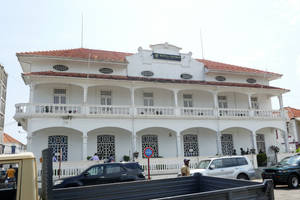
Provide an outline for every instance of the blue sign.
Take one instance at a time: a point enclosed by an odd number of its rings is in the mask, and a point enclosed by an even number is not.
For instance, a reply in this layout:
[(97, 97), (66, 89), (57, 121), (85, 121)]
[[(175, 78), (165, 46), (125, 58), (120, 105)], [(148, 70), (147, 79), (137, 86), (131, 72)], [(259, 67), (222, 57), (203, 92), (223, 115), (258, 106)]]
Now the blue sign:
[(153, 154), (153, 149), (151, 147), (147, 147), (146, 149), (145, 147), (144, 154), (147, 158), (150, 158)]

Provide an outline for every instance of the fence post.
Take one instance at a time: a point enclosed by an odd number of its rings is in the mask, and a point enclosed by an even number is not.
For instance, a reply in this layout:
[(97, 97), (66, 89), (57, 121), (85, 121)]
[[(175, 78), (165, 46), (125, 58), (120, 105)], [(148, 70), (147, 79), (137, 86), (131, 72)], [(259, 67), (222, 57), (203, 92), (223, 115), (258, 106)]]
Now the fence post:
[(42, 191), (41, 195), (43, 200), (53, 200), (52, 189), (53, 185), (53, 181), (52, 158), (52, 153), (51, 149), (47, 148), (49, 149), (44, 149), (42, 152), (42, 174), (41, 172), (42, 178), (41, 177), (42, 183)]

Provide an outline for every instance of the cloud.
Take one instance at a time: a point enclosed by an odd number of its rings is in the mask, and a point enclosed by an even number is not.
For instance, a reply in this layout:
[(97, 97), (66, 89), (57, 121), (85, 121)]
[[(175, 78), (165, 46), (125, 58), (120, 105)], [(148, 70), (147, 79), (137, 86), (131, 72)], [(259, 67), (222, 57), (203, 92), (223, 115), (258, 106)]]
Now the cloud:
[(296, 71), (298, 76), (300, 76), (300, 55), (299, 55), (296, 60)]

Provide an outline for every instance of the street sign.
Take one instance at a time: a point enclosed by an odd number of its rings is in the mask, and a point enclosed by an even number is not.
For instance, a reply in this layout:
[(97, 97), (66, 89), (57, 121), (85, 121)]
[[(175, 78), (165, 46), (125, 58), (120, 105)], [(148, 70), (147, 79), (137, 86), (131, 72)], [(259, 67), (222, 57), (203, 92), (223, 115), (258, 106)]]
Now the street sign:
[(154, 152), (152, 148), (151, 147), (147, 147), (144, 149), (144, 153), (145, 157), (150, 158), (151, 158)]
[(146, 147), (144, 150), (144, 156), (148, 158), (148, 180), (150, 180), (150, 159), (153, 155), (154, 152), (152, 148), (150, 147)]

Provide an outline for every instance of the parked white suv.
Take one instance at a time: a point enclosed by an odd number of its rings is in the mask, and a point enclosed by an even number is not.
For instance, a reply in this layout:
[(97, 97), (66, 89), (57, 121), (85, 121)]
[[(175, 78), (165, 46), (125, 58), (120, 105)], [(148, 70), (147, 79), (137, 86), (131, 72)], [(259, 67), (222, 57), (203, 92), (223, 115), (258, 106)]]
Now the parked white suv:
[(225, 178), (242, 179), (249, 180), (254, 178), (255, 176), (255, 171), (252, 164), (248, 158), (244, 156), (227, 156), (223, 157), (209, 158), (210, 159), (200, 161), (199, 165), (198, 165), (197, 169), (191, 169), (190, 172), (191, 176), (192, 176), (197, 173), (199, 173), (205, 176), (213, 176)]

